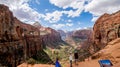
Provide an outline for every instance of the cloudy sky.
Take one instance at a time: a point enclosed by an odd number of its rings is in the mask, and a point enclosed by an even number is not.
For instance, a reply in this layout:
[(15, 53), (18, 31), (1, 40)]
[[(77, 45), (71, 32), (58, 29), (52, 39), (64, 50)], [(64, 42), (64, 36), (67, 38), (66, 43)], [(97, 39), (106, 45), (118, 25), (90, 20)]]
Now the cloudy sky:
[(120, 0), (0, 0), (0, 4), (4, 4), (8, 6), (11, 11), (12, 11), (15, 17), (16, 17), (23, 22), (30, 24), (32, 24), (37, 21), (41, 23), (40, 24), (44, 26), (53, 28), (57, 30), (57, 29), (61, 29), (65, 31), (68, 31), (82, 29), (90, 27), (93, 27), (94, 23), (98, 17), (105, 13), (109, 13), (110, 14), (115, 12), (119, 10), (120, 10)]

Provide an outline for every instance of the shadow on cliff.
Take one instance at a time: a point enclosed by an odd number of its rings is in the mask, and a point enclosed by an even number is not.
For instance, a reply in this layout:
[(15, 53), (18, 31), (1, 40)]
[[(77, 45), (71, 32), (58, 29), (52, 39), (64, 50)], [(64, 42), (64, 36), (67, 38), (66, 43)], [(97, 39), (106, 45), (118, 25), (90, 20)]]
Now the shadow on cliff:
[(36, 60), (38, 62), (36, 63), (49, 64), (53, 64), (53, 62), (44, 50), (40, 50), (40, 52), (39, 50), (36, 56), (35, 54), (32, 58)]

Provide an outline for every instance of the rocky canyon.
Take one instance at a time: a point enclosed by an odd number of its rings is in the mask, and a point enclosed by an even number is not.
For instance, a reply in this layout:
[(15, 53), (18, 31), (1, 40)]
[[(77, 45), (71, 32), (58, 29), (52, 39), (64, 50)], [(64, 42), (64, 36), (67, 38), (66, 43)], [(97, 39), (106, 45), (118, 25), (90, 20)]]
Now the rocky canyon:
[[(119, 55), (120, 48), (119, 43), (120, 45), (120, 11), (114, 12), (116, 13), (108, 14), (106, 13), (99, 17), (96, 21), (93, 26), (93, 28), (84, 29), (69, 31), (71, 32), (65, 32), (62, 30), (56, 30), (49, 27), (42, 26), (41, 23), (37, 22), (36, 22), (33, 24), (27, 24), (22, 22), (13, 15), (13, 14), (6, 5), (0, 4), (0, 66), (16, 67), (18, 65), (25, 62), (29, 59), (35, 57), (33, 58), (37, 58), (38, 60), (41, 60), (41, 58), (45, 58), (47, 58), (42, 61), (47, 61), (45, 60), (51, 61), (51, 65), (53, 62), (53, 61), (56, 57), (56, 56), (61, 58), (64, 65), (68, 60), (68, 55), (70, 52), (70, 48), (72, 53), (74, 53), (75, 50), (77, 50), (79, 54), (79, 61), (85, 61), (89, 59), (90, 59), (90, 63), (93, 60), (97, 61), (100, 59), (110, 59), (114, 65), (118, 64), (119, 66), (120, 60), (120, 53)], [(66, 24), (66, 25), (71, 26), (70, 24)], [(40, 59), (39, 59), (38, 59), (38, 57), (40, 57)], [(50, 57), (52, 57), (52, 61), (51, 59)], [(47, 55), (50, 54), (50, 56)], [(97, 63), (99, 62), (94, 62)], [(48, 54), (47, 52), (48, 50)]]
[[(15, 67), (20, 64), (24, 62), (25, 60), (30, 58), (38, 54), (38, 51), (42, 50), (44, 47), (48, 46), (52, 48), (57, 47), (55, 48), (59, 48), (58, 46), (59, 44), (57, 43), (62, 42), (61, 38), (59, 33), (53, 29), (48, 27), (46, 28), (40, 25), (39, 25), (36, 23), (32, 25), (24, 23), (20, 21), (15, 17), (14, 17), (12, 13), (7, 6), (3, 5), (0, 4), (0, 66), (4, 66)], [(49, 57), (48, 58), (49, 60)]]

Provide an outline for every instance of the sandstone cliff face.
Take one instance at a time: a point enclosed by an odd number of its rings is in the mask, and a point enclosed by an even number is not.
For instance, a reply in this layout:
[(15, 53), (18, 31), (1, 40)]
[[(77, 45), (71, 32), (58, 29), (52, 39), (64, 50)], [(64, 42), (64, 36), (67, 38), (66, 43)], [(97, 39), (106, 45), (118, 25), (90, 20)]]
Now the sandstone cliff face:
[[(13, 34), (16, 34), (15, 27), (14, 29), (15, 26), (14, 25), (15, 21), (14, 23), (14, 18), (12, 14), (13, 13), (9, 11), (8, 7), (0, 5), (0, 40), (1, 42), (6, 41), (14, 40), (17, 39), (13, 37), (15, 37), (17, 36)], [(11, 38), (12, 36), (13, 38)], [(6, 35), (8, 36), (5, 36)]]
[(67, 43), (72, 44), (74, 45), (72, 46), (79, 46), (77, 45), (84, 46), (88, 44), (83, 44), (84, 41), (90, 38), (88, 37), (91, 37), (92, 31), (91, 29), (90, 29), (82, 29), (84, 30), (80, 30), (74, 31), (71, 33), (67, 35), (66, 39), (65, 39)]
[(62, 39), (63, 40), (65, 40), (67, 34), (65, 34), (67, 33), (62, 30), (56, 30), (59, 32)]
[(86, 29), (84, 30), (78, 30), (73, 32), (72, 37), (74, 37), (82, 39), (87, 39), (90, 35), (92, 32), (92, 30)]
[(34, 24), (38, 24), (33, 26), (36, 26), (40, 31), (40, 36), (42, 41), (43, 47), (47, 47), (46, 46), (53, 48), (59, 48), (60, 43), (59, 45), (59, 43), (63, 41), (62, 40), (60, 34), (60, 33), (53, 29), (48, 27), (44, 27), (37, 23)]
[(93, 30), (94, 30), (94, 36), (93, 34), (94, 38), (94, 42), (96, 45), (95, 46), (100, 49), (100, 48), (104, 48), (102, 47), (106, 46), (107, 43), (119, 37), (120, 37), (120, 11), (119, 11), (115, 13), (110, 15), (111, 14), (105, 14), (100, 17), (95, 23)]
[(40, 32), (38, 28), (37, 30), (37, 28), (27, 24), (20, 22), (17, 18), (13, 17), (13, 15), (11, 11), (10, 12), (8, 7), (4, 5), (0, 5), (0, 66), (3, 65), (11, 67), (15, 67), (27, 58), (31, 57), (37, 54), (37, 50), (38, 52), (41, 48), (42, 50), (41, 45), (40, 33), (39, 35)]

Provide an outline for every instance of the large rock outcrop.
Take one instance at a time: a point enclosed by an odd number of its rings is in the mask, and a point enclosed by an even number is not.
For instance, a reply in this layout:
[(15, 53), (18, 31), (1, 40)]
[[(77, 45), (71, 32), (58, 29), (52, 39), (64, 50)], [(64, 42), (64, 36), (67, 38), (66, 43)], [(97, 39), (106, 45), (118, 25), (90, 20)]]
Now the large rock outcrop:
[(106, 46), (107, 43), (119, 37), (120, 37), (120, 11), (117, 12), (112, 14), (105, 14), (103, 15), (95, 22), (93, 30), (94, 30), (94, 42), (97, 49), (100, 49)]
[(63, 40), (65, 40), (67, 34), (65, 34), (67, 33), (62, 30), (56, 30), (59, 32), (62, 39)]
[(49, 27), (44, 27), (42, 26), (37, 22), (32, 25), (36, 26), (40, 31), (40, 36), (42, 40), (43, 47), (47, 47), (46, 46), (53, 48), (60, 48), (60, 42), (63, 42), (61, 38), (60, 33), (53, 29)]
[(72, 37), (83, 39), (87, 39), (92, 33), (92, 30), (90, 29), (84, 29), (82, 30), (78, 30), (73, 32)]
[(20, 22), (17, 18), (13, 17), (13, 14), (12, 13), (7, 6), (3, 5), (0, 5), (0, 66), (17, 67), (15, 66), (19, 64), (23, 61), (27, 59), (25, 58), (29, 58), (37, 54), (37, 50), (38, 51), (42, 49), (41, 46), (41, 41), (40, 36), (39, 32), (40, 33), (39, 29), (38, 29), (35, 27), (31, 25)]
[(75, 47), (78, 46), (84, 46), (89, 44), (84, 44), (83, 45), (84, 41), (88, 40), (91, 36), (92, 34), (92, 30), (90, 29), (81, 29), (83, 30), (78, 30), (70, 32), (71, 33), (66, 34), (66, 39), (65, 39), (67, 43), (68, 43)]

